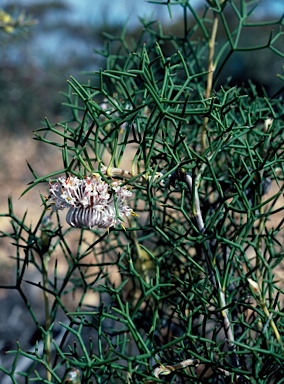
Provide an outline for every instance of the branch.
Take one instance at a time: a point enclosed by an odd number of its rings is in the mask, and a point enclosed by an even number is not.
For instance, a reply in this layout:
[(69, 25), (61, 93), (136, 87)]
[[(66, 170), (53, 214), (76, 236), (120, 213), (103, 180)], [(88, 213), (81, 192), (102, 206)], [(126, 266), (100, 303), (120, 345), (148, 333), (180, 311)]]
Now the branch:
[[(236, 348), (232, 326), (230, 322), (227, 306), (225, 293), (222, 288), (218, 273), (215, 272), (215, 268), (213, 263), (213, 259), (208, 240), (206, 242), (208, 252), (205, 253), (205, 256), (209, 272), (210, 279), (216, 292), (218, 293), (220, 306), (224, 308), (221, 312), (223, 319), (224, 329), (230, 351), (234, 352), (234, 366), (239, 368), (240, 364), (239, 359), (236, 353)], [(191, 175), (180, 168), (178, 169), (174, 177), (178, 178), (186, 183), (189, 189), (193, 203), (193, 214), (196, 220), (198, 228), (201, 234), (205, 233), (206, 229), (204, 223), (200, 207), (200, 202), (197, 187), (193, 182)]]

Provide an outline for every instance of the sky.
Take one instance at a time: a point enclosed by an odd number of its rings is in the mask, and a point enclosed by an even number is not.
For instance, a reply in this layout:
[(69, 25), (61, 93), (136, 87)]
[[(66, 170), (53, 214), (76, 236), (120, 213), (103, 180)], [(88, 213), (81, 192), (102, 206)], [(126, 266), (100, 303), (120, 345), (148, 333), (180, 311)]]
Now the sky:
[[(76, 23), (81, 23), (116, 24), (123, 24), (127, 21), (129, 27), (136, 27), (139, 23), (138, 17), (151, 17), (157, 20), (170, 23), (174, 21), (169, 17), (167, 6), (150, 3), (146, 0), (55, 0), (55, 1), (64, 3), (71, 9), (68, 13), (68, 19)], [(272, 15), (280, 18), (284, 11), (284, 0), (255, 0), (259, 5), (256, 11), (260, 17), (267, 15)], [(19, 8), (23, 5), (40, 4), (52, 3), (52, 0), (0, 0), (0, 8), (8, 5), (12, 3), (17, 4)], [(173, 19), (175, 19), (182, 14), (182, 7), (178, 4), (170, 6), (173, 13)], [(203, 7), (207, 0), (190, 0), (190, 4), (194, 7)], [(167, 0), (155, 0), (164, 4)], [(173, 4), (176, 0), (170, 0)]]
[[(168, 13), (165, 6), (161, 6), (149, 3), (147, 0), (61, 0), (72, 7), (73, 11), (72, 17), (76, 20), (81, 21), (83, 18), (86, 22), (89, 18), (94, 18), (98, 20), (104, 19), (111, 23), (125, 21), (129, 18), (131, 23), (135, 23), (139, 16), (149, 15), (153, 12), (159, 18), (168, 18)], [(284, 11), (284, 0), (259, 0), (260, 6), (258, 10), (261, 14), (270, 13), (281, 16)], [(0, 0), (0, 7), (13, 3), (20, 5), (22, 4), (43, 3), (51, 2), (53, 0)], [(190, 3), (194, 6), (202, 5), (207, 2), (204, 0), (191, 0)], [(180, 11), (180, 6), (176, 5), (171, 7), (173, 11)], [(167, 0), (157, 0), (156, 1), (164, 2)], [(175, 0), (170, 0), (174, 3)]]
[[(146, 0), (66, 0), (64, 1), (72, 7), (72, 16), (70, 15), (75, 21), (83, 21), (87, 22), (96, 19), (98, 22), (105, 21), (109, 24), (116, 23), (125, 23), (127, 20), (130, 27), (135, 27), (139, 22), (138, 17), (148, 17), (152, 16), (155, 20), (159, 19), (169, 23), (173, 22), (170, 17), (166, 6), (150, 3)], [(257, 11), (260, 17), (269, 14), (281, 17), (284, 12), (284, 0), (260, 0), (257, 9)], [(182, 9), (178, 4), (171, 7), (174, 19), (182, 14)], [(193, 7), (203, 7), (207, 0), (191, 0), (190, 2)], [(165, 2), (165, 0), (157, 0), (161, 2)]]
[[(51, 24), (56, 20), (64, 27), (64, 23), (79, 25), (98, 25), (111, 26), (117, 24), (122, 25), (127, 22), (127, 29), (135, 28), (140, 24), (139, 20), (139, 16), (147, 19), (158, 20), (162, 21), (164, 25), (168, 23), (173, 23), (182, 16), (182, 7), (177, 4), (171, 6), (172, 14), (172, 20), (165, 5), (159, 5), (150, 3), (146, 0), (56, 0), (68, 6), (68, 12), (56, 12), (48, 14), (45, 21)], [(68, 52), (72, 51), (72, 46), (76, 46), (76, 41), (74, 41), (74, 36), (70, 38), (65, 34), (49, 28), (47, 36), (45, 30), (41, 33), (40, 22), (30, 49), (39, 53), (34, 59), (39, 61), (44, 60), (45, 62), (47, 56), (51, 57), (55, 55), (59, 52), (62, 52), (61, 57), (65, 57), (63, 51)], [(277, 18), (284, 14), (284, 0), (262, 0), (259, 7), (257, 7), (257, 11), (260, 16), (267, 15), (270, 17)], [(50, 3), (53, 0), (0, 0), (0, 7), (13, 3), (18, 5), (19, 9), (25, 5)], [(87, 42), (83, 43), (81, 38), (80, 43), (81, 49), (88, 52), (95, 48), (94, 41), (90, 47)], [(203, 7), (207, 0), (190, 0), (191, 5), (195, 7)], [(167, 0), (158, 0), (164, 2)]]
[[(170, 20), (167, 9), (167, 7), (160, 5), (148, 3), (146, 0), (119, 0), (115, 1), (101, 0), (84, 0), (79, 2), (76, 0), (67, 0), (74, 10), (73, 17), (78, 19), (82, 18), (86, 20), (91, 17), (95, 17), (105, 21), (109, 24), (116, 23), (123, 23), (128, 21), (129, 26), (133, 27), (137, 26), (138, 21), (138, 17), (149, 17), (153, 15), (154, 18)], [(173, 6), (172, 8), (174, 12), (180, 14), (181, 8), (180, 6)], [(204, 2), (201, 0), (195, 0), (193, 3)], [(93, 16), (90, 15), (90, 10), (92, 10)]]

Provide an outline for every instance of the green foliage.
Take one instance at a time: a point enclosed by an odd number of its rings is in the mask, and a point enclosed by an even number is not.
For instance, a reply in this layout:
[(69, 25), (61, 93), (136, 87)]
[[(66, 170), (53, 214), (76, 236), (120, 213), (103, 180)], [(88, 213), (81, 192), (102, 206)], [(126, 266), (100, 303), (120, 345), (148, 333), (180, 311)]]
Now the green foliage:
[[(32, 170), (34, 178), (26, 191), (61, 174), (83, 177), (95, 173), (109, 183), (115, 176), (133, 188), (131, 206), (139, 216), (126, 220), (125, 228), (96, 229), (70, 229), (57, 211), (47, 222), (42, 220), (50, 213), (48, 201), (42, 200), (45, 209), (38, 224), (32, 229), (14, 215), (11, 201), (7, 216), (11, 218), (12, 232), (1, 234), (14, 240), (17, 269), (15, 285), (6, 288), (18, 290), (42, 336), (43, 350), (37, 346), (34, 352), (25, 351), (18, 345), (11, 368), (0, 368), (15, 383), (21, 383), (16, 362), (23, 357), (30, 359), (32, 369), (20, 373), (27, 382), (138, 383), (162, 382), (181, 383), (201, 382), (222, 383), (237, 382), (258, 383), (281, 382), (284, 372), (283, 325), (283, 290), (275, 275), (283, 260), (283, 176), (284, 108), (281, 98), (269, 98), (263, 91), (260, 95), (251, 81), (247, 87), (216, 86), (225, 64), (233, 53), (241, 49), (238, 41), (244, 27), (254, 22), (248, 20), (252, 10), (250, 2), (222, 1), (208, 1), (210, 6), (200, 17), (188, 1), (167, 2), (167, 6), (178, 5), (184, 9), (184, 35), (180, 37), (168, 35), (159, 23), (142, 21), (144, 29), (139, 39), (134, 42), (126, 41), (126, 30), (117, 38), (110, 35), (101, 54), (106, 57), (106, 69), (89, 74), (90, 80), (84, 84), (71, 77), (64, 104), (70, 111), (70, 119), (55, 125), (46, 120), (46, 126), (35, 132), (36, 139), (58, 148), (62, 155), (62, 168), (48, 175), (38, 176)], [(42, 283), (28, 281), (38, 290), (42, 290), (45, 304), (45, 328), (41, 326), (22, 288), (26, 272), (31, 263), (42, 276)], [(225, 11), (231, 6), (238, 17), (238, 25), (233, 31)], [(227, 41), (214, 52), (220, 26), (226, 31)], [(274, 44), (283, 34), (279, 28), (268, 40), (266, 47), (276, 51)], [(63, 335), (57, 342), (53, 333), (60, 312), (65, 315), (59, 326)], [(187, 27), (188, 13), (195, 17), (195, 27)], [(163, 47), (170, 44), (175, 52), (166, 57)], [(203, 32), (202, 40), (194, 40), (196, 31)], [(64, 266), (64, 274), (59, 274), (57, 266), (61, 262)], [(89, 294), (97, 298), (93, 304), (86, 300)], [(262, 49), (264, 45), (258, 44), (248, 50)], [(281, 26), (282, 20), (270, 24)], [(284, 53), (276, 50), (283, 59)]]

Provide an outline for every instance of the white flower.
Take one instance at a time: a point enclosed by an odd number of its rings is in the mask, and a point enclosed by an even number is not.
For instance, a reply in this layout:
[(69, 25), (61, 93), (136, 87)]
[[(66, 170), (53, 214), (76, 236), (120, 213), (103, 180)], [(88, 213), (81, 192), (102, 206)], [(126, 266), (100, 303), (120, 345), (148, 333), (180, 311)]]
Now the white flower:
[(120, 182), (116, 181), (109, 184), (102, 180), (100, 176), (90, 176), (83, 179), (79, 179), (73, 176), (66, 177), (59, 177), (56, 182), (49, 182), (49, 188), (50, 194), (49, 199), (53, 206), (53, 210), (61, 210), (65, 208), (69, 208), (66, 218), (67, 223), (74, 227), (80, 228), (84, 227), (89, 228), (96, 226), (100, 228), (108, 228), (121, 223), (121, 217), (126, 216), (135, 215), (132, 209), (125, 204), (126, 199), (132, 195), (132, 192), (128, 190), (126, 186), (121, 186)]

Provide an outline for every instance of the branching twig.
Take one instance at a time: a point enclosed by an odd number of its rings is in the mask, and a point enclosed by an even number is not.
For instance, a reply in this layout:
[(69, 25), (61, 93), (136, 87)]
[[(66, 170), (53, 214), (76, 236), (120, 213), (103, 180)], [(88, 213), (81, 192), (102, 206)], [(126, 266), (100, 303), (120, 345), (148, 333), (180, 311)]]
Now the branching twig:
[[(43, 286), (44, 288), (43, 293), (44, 297), (45, 317), (45, 330), (46, 342), (45, 346), (46, 360), (48, 366), (51, 366), (51, 332), (50, 328), (51, 326), (51, 322), (49, 304), (49, 293), (47, 292), (48, 286), (48, 266), (50, 258), (49, 250), (48, 248), (50, 241), (46, 235), (45, 230), (50, 227), (49, 219), (42, 223), (41, 232), (42, 230), (41, 237), (42, 244), (41, 249), (42, 253), (40, 252), (39, 256), (40, 256), (42, 263)], [(47, 370), (47, 380), (50, 381), (51, 379), (51, 373)]]
[[(231, 323), (229, 318), (226, 300), (225, 294), (222, 288), (218, 273), (215, 273), (209, 242), (207, 240), (207, 251), (205, 255), (206, 260), (209, 271), (210, 279), (213, 285), (216, 292), (218, 293), (220, 305), (223, 309), (221, 313), (223, 317), (224, 329), (230, 350), (234, 352), (234, 365), (239, 368), (240, 365), (239, 360), (236, 354), (236, 347), (234, 341), (234, 336)], [(192, 198), (193, 204), (193, 214), (196, 220), (199, 231), (203, 234), (206, 230), (203, 219), (200, 207), (200, 202), (197, 188), (192, 179), (191, 175), (187, 173), (181, 169), (178, 169), (177, 173), (179, 178), (183, 179), (186, 183), (189, 189)]]

